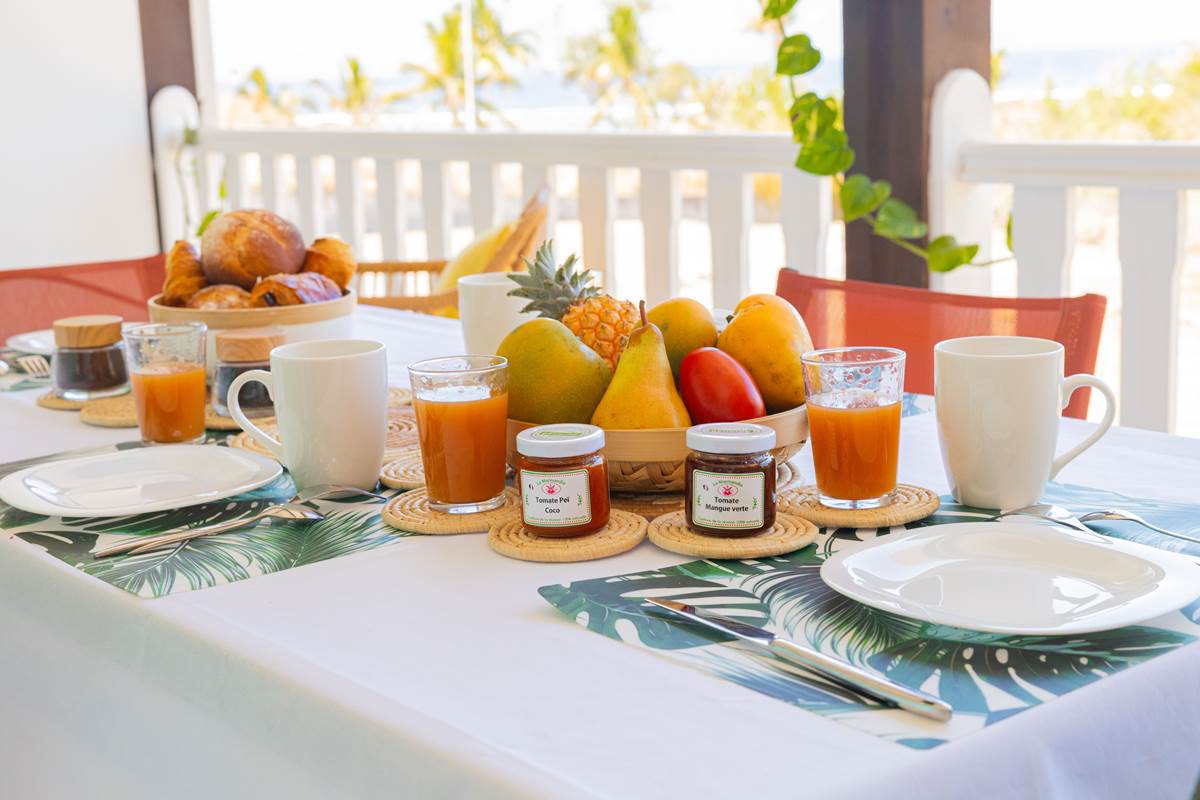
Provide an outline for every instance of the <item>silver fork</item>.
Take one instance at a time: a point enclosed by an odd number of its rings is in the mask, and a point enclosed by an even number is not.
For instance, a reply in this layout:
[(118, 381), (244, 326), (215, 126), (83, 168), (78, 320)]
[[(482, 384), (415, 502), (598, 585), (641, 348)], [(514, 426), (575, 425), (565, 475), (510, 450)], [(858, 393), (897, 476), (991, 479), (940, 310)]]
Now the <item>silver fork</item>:
[(51, 375), (50, 363), (43, 355), (25, 355), (20, 356), (15, 359), (17, 366), (30, 375), (36, 378), (47, 378)]
[(1013, 516), (1030, 516), (1055, 522), (1081, 531), (1094, 532), (1083, 523), (1106, 520), (1115, 521), (1132, 521), (1162, 534), (1199, 544), (1200, 539), (1153, 525), (1139, 516), (1127, 511), (1116, 509), (1089, 512), (1077, 517), (1065, 508), (1053, 504), (1043, 503), (1001, 513), (989, 519), (996, 520)]
[(264, 519), (271, 518), (277, 519), (318, 521), (324, 519), (324, 515), (306, 506), (294, 503), (270, 506), (251, 516), (205, 526), (147, 537), (142, 536), (130, 537), (94, 553), (94, 557), (101, 558), (123, 553), (135, 555), (196, 538), (209, 536), (252, 525)]

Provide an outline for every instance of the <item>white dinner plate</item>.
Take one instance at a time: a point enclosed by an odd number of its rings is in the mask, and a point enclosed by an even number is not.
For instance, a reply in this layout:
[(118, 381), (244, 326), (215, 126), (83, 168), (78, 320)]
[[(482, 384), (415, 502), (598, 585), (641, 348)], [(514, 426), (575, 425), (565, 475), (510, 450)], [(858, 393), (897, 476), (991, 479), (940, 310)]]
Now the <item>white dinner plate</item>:
[(41, 464), (19, 471), (0, 479), (0, 499), (22, 510), (53, 516), (78, 517), (102, 517), (121, 516), (175, 509), (218, 500), (255, 489), (269, 483), (281, 473), (281, 466), (275, 461), (241, 449), (195, 445), (158, 445)]
[[(53, 329), (43, 329), (11, 335), (6, 341), (6, 346), (10, 349), (23, 353), (36, 354), (51, 356), (55, 348)], [(123, 331), (147, 323), (125, 322), (121, 325)]]
[(820, 576), (834, 590), (866, 605), (914, 619), (981, 631), (1018, 635), (1063, 635), (1107, 630), (1142, 622), (1176, 610), (1200, 596), (1200, 565), (1188, 557), (1093, 533), (1082, 533), (1059, 525), (1031, 522), (981, 522), (928, 526), (906, 534), (888, 535), (834, 555), (823, 563)]

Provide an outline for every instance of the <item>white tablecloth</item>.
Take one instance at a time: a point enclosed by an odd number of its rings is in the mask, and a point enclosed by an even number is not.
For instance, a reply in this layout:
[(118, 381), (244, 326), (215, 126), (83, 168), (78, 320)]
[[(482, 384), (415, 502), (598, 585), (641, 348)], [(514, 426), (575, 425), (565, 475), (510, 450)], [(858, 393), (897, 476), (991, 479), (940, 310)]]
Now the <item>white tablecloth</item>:
[[(500, 558), (477, 536), (418, 538), (380, 549), (202, 591), (144, 601), (91, 578), (21, 542), (0, 539), (0, 797), (98, 796), (103, 797), (725, 797), (1187, 797), (1200, 770), (1200, 646), (1193, 644), (928, 752), (896, 745), (591, 632), (562, 617), (535, 593), (543, 585), (659, 567), (688, 560), (645, 545), (623, 556), (585, 564), (530, 564)], [(1200, 479), (1200, 441), (1117, 428), (1062, 473), (1060, 480), (1139, 495), (1195, 502)], [(0, 455), (9, 460), (128, 439), (133, 431), (88, 428), (72, 414), (35, 408), (34, 393), (0, 395)], [(360, 308), (358, 333), (387, 342), (393, 380), (401, 383), (406, 362), (462, 348), (456, 322)], [(945, 491), (931, 413), (904, 420), (901, 479)], [(1091, 426), (1067, 420), (1062, 439), (1078, 439)]]

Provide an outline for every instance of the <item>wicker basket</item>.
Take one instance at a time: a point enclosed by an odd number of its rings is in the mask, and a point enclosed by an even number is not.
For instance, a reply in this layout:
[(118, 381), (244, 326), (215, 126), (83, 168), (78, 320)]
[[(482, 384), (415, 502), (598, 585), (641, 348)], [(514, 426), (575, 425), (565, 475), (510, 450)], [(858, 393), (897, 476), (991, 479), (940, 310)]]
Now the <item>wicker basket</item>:
[[(609, 481), (611, 490), (625, 492), (682, 492), (684, 488), (684, 461), (687, 455), (686, 428), (636, 430), (606, 430), (605, 454), (609, 463)], [(777, 447), (772, 451), (779, 465), (800, 451), (808, 438), (808, 419), (806, 406), (749, 421), (773, 427), (777, 435)], [(519, 432), (534, 425), (510, 419), (508, 423), (508, 458), (510, 465), (516, 462), (515, 439)]]
[[(359, 262), (358, 269), (359, 303), (425, 313), (441, 312), (448, 308), (457, 308), (457, 289), (440, 292), (434, 291), (448, 262), (444, 260), (414, 262)], [(529, 258), (541, 242), (548, 211), (549, 189), (543, 188), (530, 199), (510, 234), (485, 268), (485, 272), (524, 271), (524, 259)], [(369, 296), (361, 293), (367, 288), (372, 292)], [(383, 293), (376, 292), (382, 282)]]

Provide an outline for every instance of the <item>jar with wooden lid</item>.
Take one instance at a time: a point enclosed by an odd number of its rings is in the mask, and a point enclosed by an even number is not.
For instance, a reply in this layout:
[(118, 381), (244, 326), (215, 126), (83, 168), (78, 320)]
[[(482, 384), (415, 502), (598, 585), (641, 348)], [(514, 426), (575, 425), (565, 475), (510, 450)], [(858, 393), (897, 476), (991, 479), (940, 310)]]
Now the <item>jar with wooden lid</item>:
[(603, 454), (604, 431), (595, 425), (561, 423), (533, 427), (520, 432), (516, 438), (517, 460), (517, 484), (520, 494), (523, 524), (528, 533), (544, 537), (567, 537), (584, 535), (599, 530), (609, 522), (610, 507), (607, 462)]
[(690, 452), (685, 462), (686, 522), (697, 533), (722, 537), (737, 537), (753, 535), (770, 529), (776, 521), (776, 462), (770, 451), (776, 444), (776, 433), (772, 428), (749, 422), (699, 424), (688, 429), (686, 439)]
[[(248, 370), (270, 370), (270, 350), (284, 343), (286, 333), (279, 326), (231, 329), (218, 332), (215, 337), (217, 364), (214, 371), (212, 399), (213, 410), (220, 416), (229, 417), (228, 402), (228, 392), (235, 378)], [(242, 385), (238, 395), (239, 406), (247, 417), (262, 417), (274, 415), (274, 406), (265, 384), (257, 381), (251, 381)]]
[(128, 373), (122, 341), (122, 318), (114, 315), (86, 315), (57, 319), (52, 324), (55, 343), (52, 365), (54, 394), (66, 400), (83, 401), (119, 395), (129, 391)]

